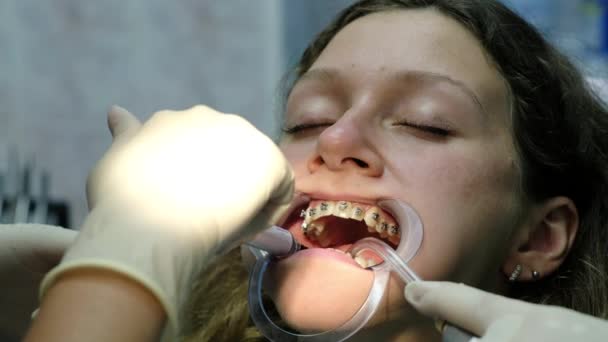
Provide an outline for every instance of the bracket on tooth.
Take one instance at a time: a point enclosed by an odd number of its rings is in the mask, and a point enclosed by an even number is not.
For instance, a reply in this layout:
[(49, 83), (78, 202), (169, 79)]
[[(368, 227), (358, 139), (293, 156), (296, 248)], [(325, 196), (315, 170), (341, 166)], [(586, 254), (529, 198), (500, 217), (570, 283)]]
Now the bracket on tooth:
[(299, 216), (302, 218), (304, 218), (306, 215), (306, 210), (304, 209), (302, 209)]
[(338, 205), (338, 209), (344, 211), (342, 210), (346, 210), (348, 207), (348, 203), (344, 201), (340, 201)]
[(308, 216), (313, 217), (316, 213), (316, 209), (314, 208), (309, 208), (308, 211)]
[(384, 222), (380, 224), (380, 230), (384, 232), (385, 231), (388, 229), (388, 224), (385, 222)]
[(323, 203), (320, 204), (320, 210), (323, 211), (327, 211), (329, 206), (328, 203), (323, 202)]
[(371, 216), (373, 220), (378, 221), (380, 215), (378, 214), (380, 213), (373, 213)]
[(397, 235), (399, 232), (399, 230), (397, 226), (396, 225), (392, 225), (390, 226), (388, 231), (389, 235)]
[(359, 216), (361, 216), (363, 213), (362, 209), (358, 207), (356, 207), (354, 211), (354, 215)]

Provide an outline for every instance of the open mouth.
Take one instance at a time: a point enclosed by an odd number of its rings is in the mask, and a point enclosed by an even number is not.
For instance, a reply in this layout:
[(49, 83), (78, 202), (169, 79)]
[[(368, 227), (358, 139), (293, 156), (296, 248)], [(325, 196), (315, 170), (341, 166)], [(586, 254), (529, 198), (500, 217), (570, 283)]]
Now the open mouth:
[[(396, 249), (401, 239), (401, 232), (398, 223), (392, 215), (380, 206), (344, 200), (337, 201), (320, 199), (315, 199), (298, 204), (282, 225), (289, 230), (304, 249), (321, 248), (333, 250), (343, 253), (347, 252), (354, 243), (363, 238), (372, 237), (382, 240)], [(372, 267), (382, 262), (382, 259), (373, 252), (361, 254), (354, 258), (355, 262), (364, 268)]]

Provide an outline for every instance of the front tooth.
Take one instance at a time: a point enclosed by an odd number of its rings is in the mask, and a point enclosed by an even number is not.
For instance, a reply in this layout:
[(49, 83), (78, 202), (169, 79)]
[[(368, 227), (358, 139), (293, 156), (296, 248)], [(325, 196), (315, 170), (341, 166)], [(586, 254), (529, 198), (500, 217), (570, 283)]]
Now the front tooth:
[(320, 202), (319, 208), (320, 212), (324, 214), (331, 214), (333, 211), (334, 203), (332, 202), (322, 202), (321, 204)]
[(379, 263), (371, 259), (366, 259), (367, 263), (367, 266), (368, 268), (371, 267), (378, 265)]
[(357, 256), (353, 259), (363, 268), (367, 268), (367, 265), (368, 263), (366, 259), (360, 256)]
[(334, 215), (339, 217), (348, 219), (351, 218), (352, 214), (353, 207), (351, 203), (346, 201), (342, 201), (338, 202), (335, 208), (333, 213)]

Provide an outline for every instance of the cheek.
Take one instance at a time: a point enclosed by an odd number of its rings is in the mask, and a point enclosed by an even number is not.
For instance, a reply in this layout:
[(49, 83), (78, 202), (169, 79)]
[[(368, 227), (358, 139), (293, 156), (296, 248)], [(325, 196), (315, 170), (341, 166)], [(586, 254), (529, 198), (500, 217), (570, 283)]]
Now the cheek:
[(423, 244), (412, 264), (423, 279), (438, 279), (462, 281), (476, 285), (483, 283), (483, 277), (497, 269), (507, 249), (509, 237), (517, 224), (519, 213), (517, 190), (517, 174), (509, 158), (497, 158), (476, 152), (471, 159), (461, 155), (446, 155), (440, 158), (418, 163), (421, 167), (411, 173), (417, 181), (411, 183), (411, 194), (412, 202), (418, 211), (425, 226)]
[(489, 151), (480, 151), (469, 156), (465, 155), (446, 155), (438, 160), (428, 161), (428, 166), (424, 168), (424, 173), (419, 176), (425, 177), (425, 183), (430, 184), (435, 183), (432, 188), (439, 194), (475, 205), (485, 203), (488, 199), (497, 200), (496, 195), (510, 195), (516, 188), (517, 173), (510, 158), (506, 154), (500, 153), (504, 158), (489, 155)]
[(299, 143), (281, 142), (279, 145), (280, 150), (282, 151), (284, 155), (291, 164), (294, 165), (305, 163), (307, 156), (309, 156), (311, 151), (311, 146), (309, 146), (313, 144), (307, 143)]
[(293, 170), (295, 174), (296, 187), (299, 180), (304, 175), (308, 174), (308, 168), (307, 164), (314, 151), (316, 145), (314, 141), (309, 142), (287, 143), (281, 143), (279, 146), (284, 155), (288, 161)]

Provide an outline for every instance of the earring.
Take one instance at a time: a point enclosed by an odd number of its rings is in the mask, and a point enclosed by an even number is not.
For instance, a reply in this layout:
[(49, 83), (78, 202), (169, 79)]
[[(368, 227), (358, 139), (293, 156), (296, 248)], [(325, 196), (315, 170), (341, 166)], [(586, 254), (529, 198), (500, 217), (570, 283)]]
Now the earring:
[(538, 271), (534, 270), (532, 272), (532, 279), (534, 280), (538, 280), (540, 277), (540, 273)]
[(514, 269), (509, 278), (510, 283), (511, 282), (515, 282), (518, 278), (520, 275), (522, 271), (522, 266), (519, 264), (517, 264)]

